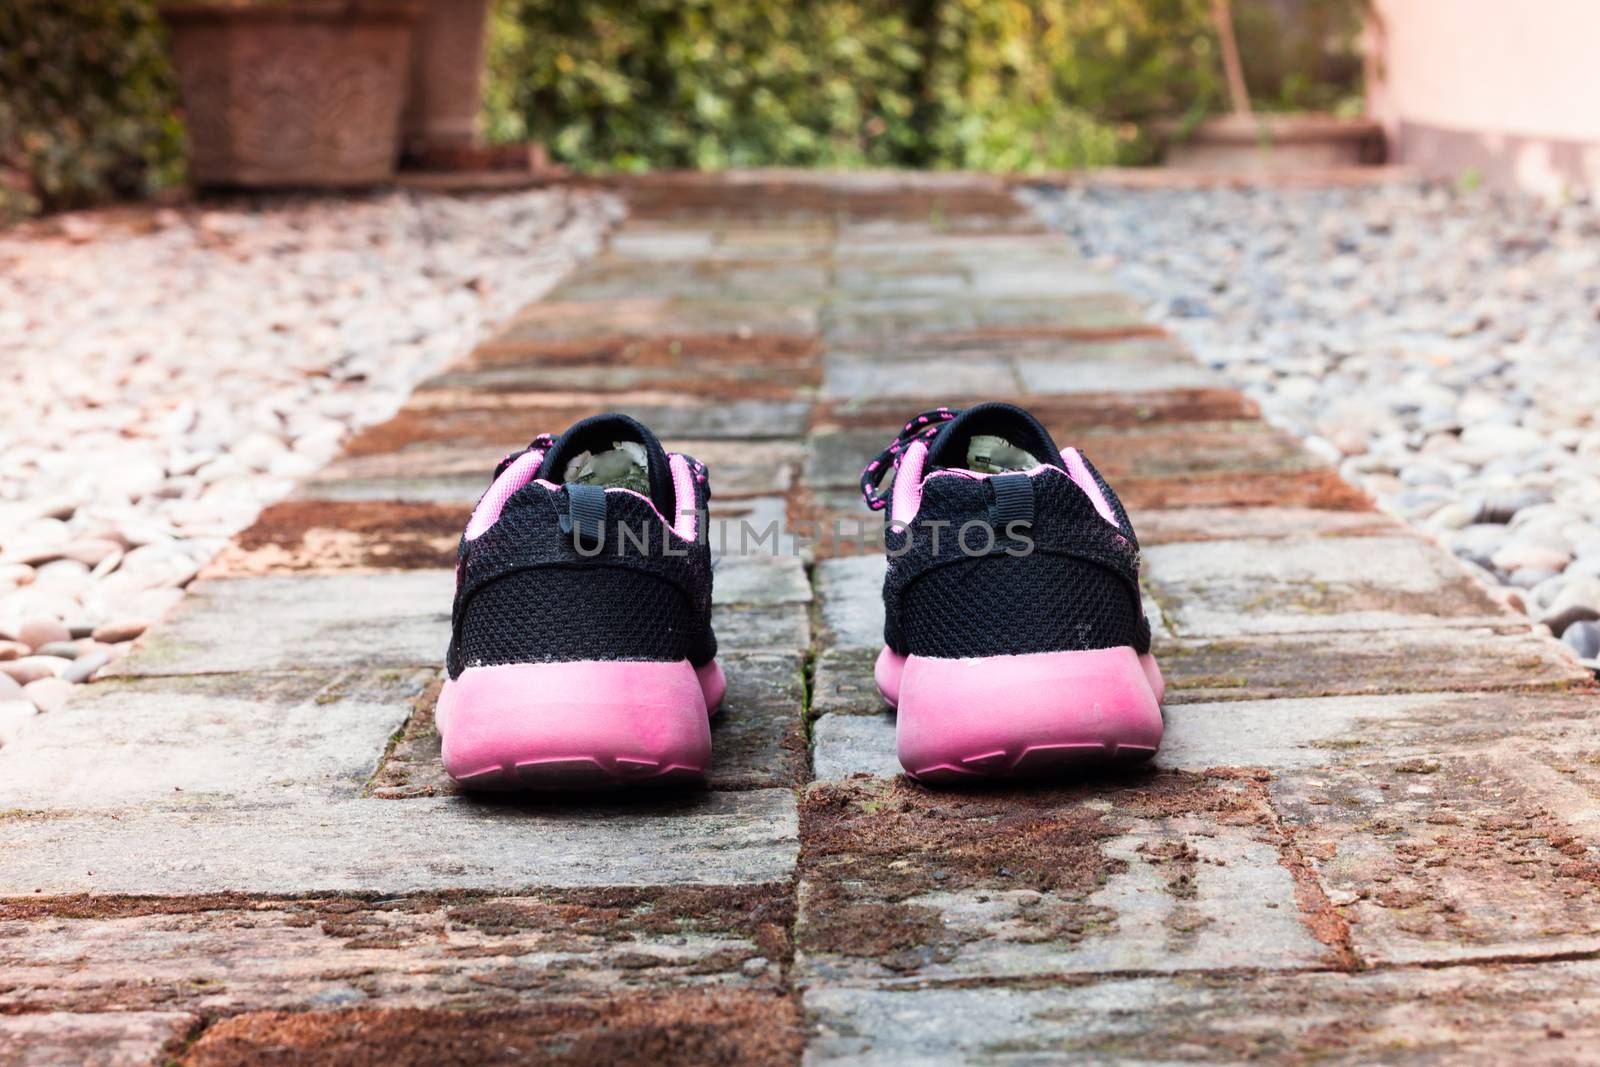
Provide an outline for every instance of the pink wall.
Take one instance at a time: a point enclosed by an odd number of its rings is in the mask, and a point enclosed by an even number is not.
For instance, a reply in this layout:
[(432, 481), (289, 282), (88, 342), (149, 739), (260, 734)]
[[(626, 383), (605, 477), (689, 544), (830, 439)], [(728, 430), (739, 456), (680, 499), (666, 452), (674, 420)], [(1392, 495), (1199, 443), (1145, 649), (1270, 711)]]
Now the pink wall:
[(1554, 197), (1573, 191), (1600, 192), (1600, 0), (1374, 0), (1369, 77), (1369, 110), (1389, 131), (1392, 158), (1431, 173), (1457, 178), (1471, 169), (1490, 181)]

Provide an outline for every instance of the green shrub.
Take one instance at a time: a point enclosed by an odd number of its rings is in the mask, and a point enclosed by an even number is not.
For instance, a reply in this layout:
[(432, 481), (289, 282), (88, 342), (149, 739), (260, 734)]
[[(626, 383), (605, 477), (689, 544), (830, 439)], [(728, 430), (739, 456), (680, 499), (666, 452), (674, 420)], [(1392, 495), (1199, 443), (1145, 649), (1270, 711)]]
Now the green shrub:
[(0, 218), (146, 194), (181, 177), (182, 130), (174, 114), (174, 82), (151, 4), (137, 0), (5, 0), (0, 5)]
[(489, 130), (502, 138), (539, 140), (560, 160), (601, 168), (685, 167), (708, 168), (761, 164), (843, 166), (892, 163), (910, 135), (911, 90), (920, 59), (897, 3), (830, 0), (816, 2), (692, 0), (506, 0), (497, 10), (490, 60), (491, 80)]
[[(558, 159), (585, 169), (759, 165), (885, 165), (1016, 170), (1067, 168), (1146, 159), (1149, 147), (1141, 128), (1155, 117), (1202, 117), (1226, 106), (1208, 0), (790, 0), (500, 0), (491, 41), (488, 127), (497, 140), (540, 140)], [(1261, 107), (1329, 106), (1354, 92), (1360, 69), (1329, 53), (1352, 42), (1363, 0), (1239, 0), (1237, 20)]]
[(933, 104), (927, 134), (930, 165), (999, 170), (1060, 169), (1134, 161), (1146, 155), (1139, 126), (1153, 118), (1211, 108), (1221, 97), (1205, 0), (943, 0), (934, 5), (929, 25), (928, 88)]

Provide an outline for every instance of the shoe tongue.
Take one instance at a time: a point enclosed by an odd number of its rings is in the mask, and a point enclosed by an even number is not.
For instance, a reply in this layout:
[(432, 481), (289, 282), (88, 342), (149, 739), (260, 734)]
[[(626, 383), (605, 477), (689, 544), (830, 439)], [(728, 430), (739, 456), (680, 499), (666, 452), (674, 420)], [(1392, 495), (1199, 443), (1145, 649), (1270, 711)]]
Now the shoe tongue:
[(625, 415), (613, 413), (586, 418), (573, 425), (547, 450), (536, 477), (558, 484), (583, 484), (631, 489), (650, 498), (663, 516), (675, 516), (677, 509), (675, 491), (666, 453), (652, 432), (636, 420)]
[(985, 403), (966, 409), (946, 424), (933, 439), (927, 462), (928, 469), (941, 468), (965, 469), (988, 474), (1031, 469), (1041, 464), (1060, 466), (1060, 452), (1049, 434), (1036, 418), (1021, 408), (1006, 403)]

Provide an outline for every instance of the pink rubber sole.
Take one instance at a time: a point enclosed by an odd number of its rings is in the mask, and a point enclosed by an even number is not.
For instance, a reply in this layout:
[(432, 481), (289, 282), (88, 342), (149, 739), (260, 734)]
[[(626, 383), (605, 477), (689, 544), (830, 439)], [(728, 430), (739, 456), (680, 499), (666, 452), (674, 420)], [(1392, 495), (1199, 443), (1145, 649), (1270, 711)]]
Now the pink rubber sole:
[(886, 648), (878, 656), (875, 673), (880, 692), (897, 710), (897, 744), (900, 763), (912, 777), (925, 782), (942, 783), (1043, 775), (1081, 767), (1148, 760), (1159, 748), (1164, 728), (1159, 704), (1165, 688), (1153, 657), (1126, 648), (955, 659), (897, 655)]
[(505, 665), (467, 669), (443, 686), (436, 714), (445, 771), (462, 786), (476, 790), (586, 790), (637, 784), (663, 785), (698, 781), (705, 775), (711, 752), (709, 717), (721, 703), (727, 683), (715, 660), (697, 670), (687, 662), (586, 661)]

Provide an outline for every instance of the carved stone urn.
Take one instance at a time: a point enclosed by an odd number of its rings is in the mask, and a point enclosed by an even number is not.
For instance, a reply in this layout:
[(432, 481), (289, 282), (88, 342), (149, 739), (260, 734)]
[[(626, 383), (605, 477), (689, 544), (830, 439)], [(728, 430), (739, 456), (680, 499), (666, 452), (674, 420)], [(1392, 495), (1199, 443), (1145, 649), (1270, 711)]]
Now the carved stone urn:
[(173, 56), (191, 145), (191, 177), (200, 186), (285, 187), (365, 186), (390, 180), (398, 163), (402, 115), (407, 96), (414, 27), (422, 6), (412, 0), (290, 0), (282, 3), (164, 4), (162, 14), (171, 31)]

